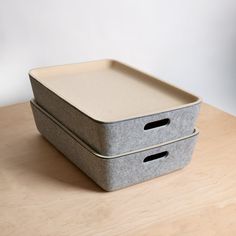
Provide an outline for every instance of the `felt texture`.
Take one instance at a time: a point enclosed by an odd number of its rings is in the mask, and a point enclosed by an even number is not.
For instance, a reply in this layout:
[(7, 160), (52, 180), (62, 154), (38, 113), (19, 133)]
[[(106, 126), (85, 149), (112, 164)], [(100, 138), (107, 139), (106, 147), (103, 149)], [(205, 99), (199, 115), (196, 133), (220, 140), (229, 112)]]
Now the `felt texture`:
[[(36, 125), (40, 133), (72, 162), (76, 165), (102, 188), (107, 191), (112, 191), (145, 181), (174, 171), (183, 168), (190, 162), (198, 132), (196, 132), (188, 137), (185, 137), (177, 141), (173, 141), (162, 145), (140, 151), (118, 156), (113, 158), (108, 156), (102, 156), (98, 154), (90, 148), (81, 140), (56, 119), (40, 107), (35, 102), (31, 101), (31, 105), (33, 112)], [(143, 160), (148, 156), (157, 154), (165, 151), (169, 152), (168, 156), (147, 162)]]

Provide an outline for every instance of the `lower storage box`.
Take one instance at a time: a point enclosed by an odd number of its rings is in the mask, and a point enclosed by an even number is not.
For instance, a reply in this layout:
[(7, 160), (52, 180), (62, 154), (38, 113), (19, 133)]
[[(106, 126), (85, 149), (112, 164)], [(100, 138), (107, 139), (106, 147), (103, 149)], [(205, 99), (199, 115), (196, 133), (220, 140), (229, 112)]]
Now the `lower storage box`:
[(192, 154), (198, 133), (196, 130), (190, 135), (177, 140), (143, 149), (136, 151), (113, 156), (104, 156), (97, 153), (84, 143), (75, 135), (53, 117), (44, 110), (32, 100), (31, 105), (36, 125), (40, 133), (62, 153), (100, 186), (107, 191), (111, 191), (119, 189), (148, 180), (174, 171), (182, 168), (190, 162)]

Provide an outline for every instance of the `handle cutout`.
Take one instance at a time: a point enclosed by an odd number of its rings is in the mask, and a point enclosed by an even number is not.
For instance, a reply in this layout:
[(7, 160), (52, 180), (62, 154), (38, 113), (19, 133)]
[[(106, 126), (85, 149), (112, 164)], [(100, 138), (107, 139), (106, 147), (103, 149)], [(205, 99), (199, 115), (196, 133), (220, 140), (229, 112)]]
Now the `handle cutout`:
[(168, 151), (166, 151), (156, 154), (148, 156), (143, 160), (143, 162), (147, 162), (155, 160), (160, 158), (167, 157), (169, 155)]
[(147, 130), (160, 127), (164, 126), (169, 125), (170, 121), (170, 119), (166, 118), (164, 119), (152, 122), (149, 123), (144, 126), (144, 130)]

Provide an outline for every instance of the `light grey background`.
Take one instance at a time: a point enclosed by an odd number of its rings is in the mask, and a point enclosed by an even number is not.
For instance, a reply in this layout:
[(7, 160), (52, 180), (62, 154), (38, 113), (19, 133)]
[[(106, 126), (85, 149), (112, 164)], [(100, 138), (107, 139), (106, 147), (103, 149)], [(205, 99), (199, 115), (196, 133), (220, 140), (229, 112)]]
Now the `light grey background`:
[(236, 115), (236, 0), (230, 0), (108, 0), (39, 0), (0, 0), (1, 5), (0, 12), (0, 106), (29, 100), (32, 96), (31, 89), (27, 73), (30, 68), (49, 65), (72, 63), (105, 58), (114, 58), (132, 65), (201, 96), (205, 101)]

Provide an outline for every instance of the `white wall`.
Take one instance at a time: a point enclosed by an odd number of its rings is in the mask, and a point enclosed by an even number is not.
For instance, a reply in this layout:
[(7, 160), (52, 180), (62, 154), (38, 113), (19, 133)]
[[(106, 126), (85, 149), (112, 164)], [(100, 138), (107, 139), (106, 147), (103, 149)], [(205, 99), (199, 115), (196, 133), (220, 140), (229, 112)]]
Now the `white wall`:
[(114, 58), (123, 61), (197, 94), (201, 96), (204, 100), (229, 112), (236, 114), (236, 6), (236, 0), (107, 0), (24, 0), (0, 0), (0, 106), (28, 100), (32, 97), (30, 85), (27, 75), (28, 69), (40, 66), (78, 62), (103, 58)]

